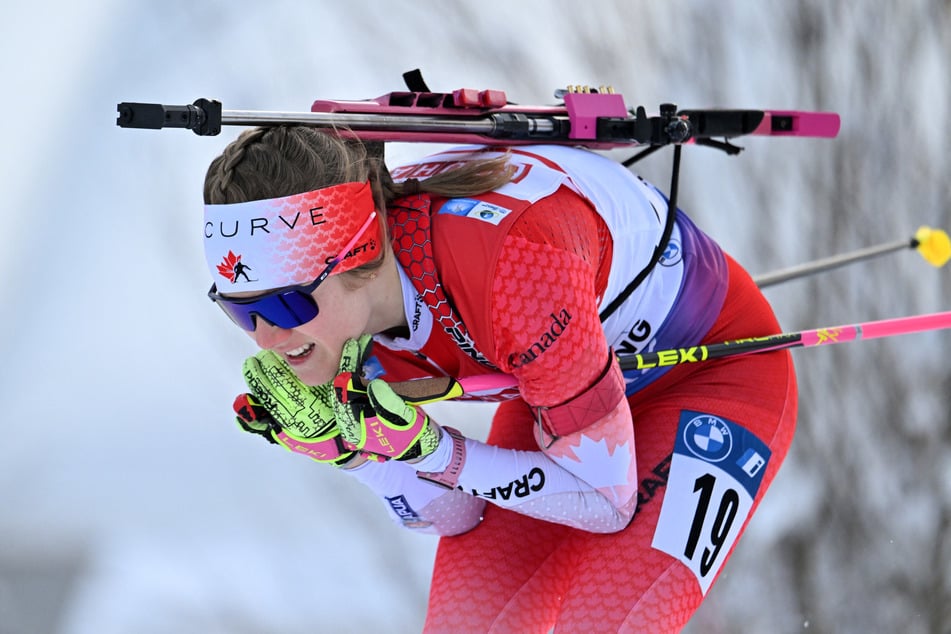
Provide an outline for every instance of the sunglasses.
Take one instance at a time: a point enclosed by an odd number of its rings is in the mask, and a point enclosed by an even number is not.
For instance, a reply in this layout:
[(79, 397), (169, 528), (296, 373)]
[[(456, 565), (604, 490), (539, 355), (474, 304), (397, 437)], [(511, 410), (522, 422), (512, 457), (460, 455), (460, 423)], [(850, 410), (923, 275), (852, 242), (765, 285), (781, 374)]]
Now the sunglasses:
[(332, 272), (344, 259), (377, 216), (374, 210), (362, 226), (336, 257), (331, 260), (317, 278), (309, 284), (286, 287), (249, 298), (231, 298), (220, 295), (214, 283), (209, 291), (207, 296), (220, 307), (236, 325), (247, 331), (252, 332), (256, 330), (258, 317), (279, 328), (289, 329), (303, 325), (316, 318), (319, 313), (319, 308), (311, 293), (329, 277)]

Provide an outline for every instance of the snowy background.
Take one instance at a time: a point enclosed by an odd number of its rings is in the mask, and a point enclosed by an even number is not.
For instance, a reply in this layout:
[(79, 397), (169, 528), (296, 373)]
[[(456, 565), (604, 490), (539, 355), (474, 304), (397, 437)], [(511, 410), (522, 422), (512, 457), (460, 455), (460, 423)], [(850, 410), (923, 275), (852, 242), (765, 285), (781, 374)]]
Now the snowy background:
[[(254, 348), (204, 297), (209, 282), (198, 240), (202, 179), (208, 163), (239, 131), (231, 127), (218, 137), (198, 137), (189, 132), (123, 130), (114, 125), (120, 100), (186, 104), (201, 96), (218, 99), (229, 109), (306, 111), (315, 98), (360, 99), (402, 89), (401, 72), (420, 66), (432, 89), (497, 88), (519, 103), (551, 103), (553, 90), (568, 84), (612, 84), (633, 105), (658, 105), (827, 109), (842, 113), (843, 127), (839, 140), (746, 139), (738, 158), (697, 147), (685, 151), (680, 205), (755, 274), (912, 235), (920, 224), (951, 229), (951, 167), (947, 147), (951, 117), (951, 7), (946, 0), (867, 1), (553, 2), (324, 1), (68, 2), (3, 3), (0, 9), (0, 70), (5, 90), (0, 171), (6, 202), (0, 205), (0, 412), (0, 634), (419, 632), (436, 540), (393, 527), (375, 500), (348, 478), (237, 432), (229, 403), (242, 388), (240, 363)], [(802, 401), (799, 433), (788, 461), (725, 572), (688, 628), (691, 632), (947, 632), (951, 626), (951, 331), (797, 352)], [(767, 290), (787, 331), (950, 309), (951, 276), (909, 251)], [(466, 405), (440, 409), (438, 417), (480, 434), (490, 409)], [(670, 154), (662, 151), (639, 168), (666, 189)], [(393, 162), (425, 152), (426, 146), (398, 146), (389, 151)]]

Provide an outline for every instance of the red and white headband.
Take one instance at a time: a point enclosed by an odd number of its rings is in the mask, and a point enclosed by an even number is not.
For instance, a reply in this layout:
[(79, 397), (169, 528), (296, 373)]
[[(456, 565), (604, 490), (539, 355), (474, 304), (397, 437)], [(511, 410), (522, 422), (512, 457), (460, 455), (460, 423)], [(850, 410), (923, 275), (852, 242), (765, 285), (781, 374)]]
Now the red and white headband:
[[(350, 182), (299, 194), (277, 198), (230, 204), (205, 205), (204, 242), (206, 260), (219, 292), (264, 291), (282, 287), (309, 283), (318, 277), (330, 260), (335, 258), (366, 222), (376, 206), (369, 182)], [(382, 238), (380, 222), (372, 222), (333, 273), (345, 272), (378, 258)]]

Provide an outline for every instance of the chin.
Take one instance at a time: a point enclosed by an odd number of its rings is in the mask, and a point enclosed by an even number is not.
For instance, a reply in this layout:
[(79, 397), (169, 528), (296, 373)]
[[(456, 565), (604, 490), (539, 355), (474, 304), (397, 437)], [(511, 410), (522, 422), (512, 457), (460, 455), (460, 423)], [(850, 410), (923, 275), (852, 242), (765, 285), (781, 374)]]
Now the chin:
[(323, 369), (304, 367), (294, 367), (294, 371), (300, 381), (310, 386), (317, 386), (322, 385), (331, 381), (335, 378), (336, 372), (329, 372)]
[(332, 382), (336, 375), (334, 374), (324, 374), (320, 375), (316, 375), (313, 377), (308, 377), (302, 378), (303, 382), (311, 386), (318, 386), (326, 384)]

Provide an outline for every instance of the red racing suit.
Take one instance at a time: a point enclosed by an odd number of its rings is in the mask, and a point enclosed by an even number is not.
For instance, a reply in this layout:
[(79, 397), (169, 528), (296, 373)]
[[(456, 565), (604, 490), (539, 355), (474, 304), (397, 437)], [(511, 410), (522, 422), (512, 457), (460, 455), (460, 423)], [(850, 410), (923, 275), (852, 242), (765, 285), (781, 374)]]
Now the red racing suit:
[[(393, 246), (399, 260), (409, 336), (377, 335), (369, 373), (393, 381), (439, 375), (466, 377), (500, 371), (518, 379), (518, 390), (467, 395), (471, 398), (500, 401), (486, 443), (465, 439), (466, 459), (453, 491), (416, 478), (416, 471), (438, 471), (446, 467), (447, 445), (419, 464), (369, 463), (351, 473), (384, 498), (394, 520), (411, 529), (441, 534), (426, 626), (430, 632), (508, 631), (678, 631), (699, 605), (784, 458), (792, 439), (796, 410), (795, 374), (787, 351), (621, 373), (614, 356), (776, 333), (780, 330), (770, 308), (747, 274), (679, 210), (669, 215), (665, 196), (612, 160), (577, 148), (533, 146), (508, 150), (516, 171), (511, 183), (493, 192), (453, 200), (422, 194), (395, 201), (388, 211)], [(393, 170), (394, 179), (423, 178), (473, 158), (498, 155), (492, 148), (457, 148)], [(661, 257), (653, 261), (668, 222), (673, 222)], [(624, 291), (641, 271), (650, 271), (630, 294)]]

